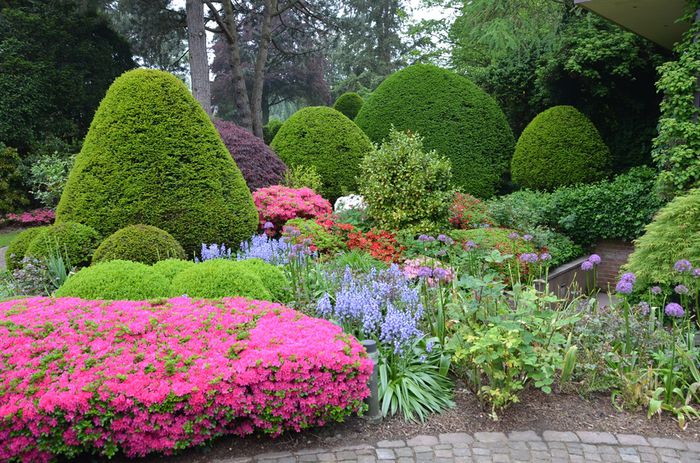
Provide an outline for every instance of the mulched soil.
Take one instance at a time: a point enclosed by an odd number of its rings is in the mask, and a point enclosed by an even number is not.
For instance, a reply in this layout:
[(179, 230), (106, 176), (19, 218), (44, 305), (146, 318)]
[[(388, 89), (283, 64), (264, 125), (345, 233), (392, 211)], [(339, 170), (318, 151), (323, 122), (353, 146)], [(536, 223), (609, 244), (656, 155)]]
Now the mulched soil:
[(244, 438), (222, 437), (203, 447), (191, 449), (172, 457), (151, 457), (135, 460), (120, 457), (113, 461), (121, 462), (132, 461), (143, 463), (167, 462), (172, 463), (203, 463), (218, 459), (249, 456), (270, 452), (294, 451), (306, 448), (328, 448), (358, 444), (372, 444), (382, 440), (405, 439), (420, 434), (434, 435), (439, 433), (493, 431), (506, 432), (532, 430), (539, 433), (546, 430), (569, 431), (604, 431), (693, 440), (700, 440), (700, 422), (690, 423), (684, 432), (668, 414), (648, 420), (644, 411), (635, 412), (619, 411), (613, 407), (609, 396), (600, 395), (584, 398), (577, 395), (557, 393), (548, 395), (536, 390), (530, 390), (523, 393), (521, 402), (512, 406), (504, 412), (498, 421), (493, 421), (468, 389), (458, 388), (455, 392), (456, 407), (443, 413), (433, 415), (424, 423), (407, 423), (400, 417), (386, 419), (379, 424), (373, 425), (360, 418), (352, 418), (343, 423), (301, 433), (287, 434), (274, 439), (264, 436), (252, 436)]

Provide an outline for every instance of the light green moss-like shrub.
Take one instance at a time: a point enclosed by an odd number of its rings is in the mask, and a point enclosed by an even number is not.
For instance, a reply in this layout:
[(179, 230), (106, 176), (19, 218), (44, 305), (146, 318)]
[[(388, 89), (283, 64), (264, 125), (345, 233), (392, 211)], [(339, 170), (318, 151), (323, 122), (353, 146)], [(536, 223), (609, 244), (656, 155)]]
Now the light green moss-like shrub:
[(372, 150), (372, 144), (365, 134), (350, 120), (338, 111), (328, 107), (307, 107), (298, 111), (285, 122), (271, 143), (271, 147), (288, 166), (314, 166), (321, 177), (323, 187), (319, 193), (326, 198), (332, 201), (345, 194), (356, 190), (356, 178), (359, 174), (359, 166), (363, 157)]
[(157, 70), (139, 69), (124, 74), (112, 84), (96, 113), (81, 150), (77, 157), (58, 206), (56, 217), (58, 222), (75, 221), (91, 226), (106, 236), (128, 225), (141, 224), (153, 225), (172, 234), (189, 255), (199, 250), (201, 243), (226, 243), (235, 248), (256, 230), (258, 218), (250, 192), (241, 173), (209, 118), (182, 82), (173, 75)]
[(195, 265), (181, 272), (174, 277), (171, 286), (173, 294), (182, 295), (197, 298), (216, 298), (241, 296), (261, 300), (270, 300), (272, 295), (256, 272), (242, 266), (238, 262), (225, 259), (213, 259)]
[(93, 227), (74, 222), (62, 222), (50, 226), (43, 232), (39, 234), (32, 240), (27, 249), (25, 255), (41, 259), (60, 254), (71, 267), (81, 267), (89, 265), (92, 256), (98, 246), (100, 239), (100, 235)]
[(50, 227), (46, 226), (40, 226), (27, 229), (18, 234), (9, 245), (6, 251), (6, 261), (7, 269), (11, 271), (20, 268), (22, 259), (25, 257), (27, 250), (32, 241), (46, 231)]
[(351, 120), (354, 120), (364, 103), (363, 98), (358, 94), (354, 92), (348, 92), (339, 96), (335, 102), (333, 108), (342, 113)]
[(253, 259), (248, 259), (236, 262), (240, 267), (250, 271), (258, 276), (261, 280), (264, 286), (269, 290), (272, 295), (273, 301), (280, 302), (285, 302), (288, 298), (290, 287), (290, 283), (284, 272), (279, 268), (260, 259), (255, 258)]
[(183, 248), (169, 233), (154, 226), (140, 224), (138, 225), (131, 225), (119, 230), (105, 239), (96, 250), (93, 256), (93, 264), (112, 260), (125, 260), (150, 264), (169, 258), (184, 259), (185, 255)]
[(71, 276), (55, 293), (55, 297), (78, 297), (83, 299), (102, 300), (143, 300), (170, 296), (168, 279), (145, 264), (135, 262), (116, 260), (97, 264), (83, 269)]
[(514, 138), (505, 116), (495, 100), (468, 79), (454, 73), (431, 65), (415, 64), (391, 75), (368, 97), (354, 121), (377, 144), (387, 139), (392, 126), (400, 131), (410, 130), (424, 137), (425, 148), (447, 157), (452, 163), (453, 180), (460, 191), (482, 198), (492, 196), (498, 189), (508, 168), (513, 152)]
[(562, 186), (599, 180), (605, 177), (610, 170), (611, 158), (610, 152), (592, 122), (584, 115), (572, 106), (555, 106), (544, 111), (534, 118), (523, 131), (517, 143), (511, 166), (512, 181), (524, 187), (539, 190), (550, 190)]
[(157, 272), (166, 277), (166, 278), (171, 283), (174, 277), (183, 271), (190, 268), (195, 265), (195, 262), (191, 261), (176, 259), (166, 259), (157, 262), (151, 266)]

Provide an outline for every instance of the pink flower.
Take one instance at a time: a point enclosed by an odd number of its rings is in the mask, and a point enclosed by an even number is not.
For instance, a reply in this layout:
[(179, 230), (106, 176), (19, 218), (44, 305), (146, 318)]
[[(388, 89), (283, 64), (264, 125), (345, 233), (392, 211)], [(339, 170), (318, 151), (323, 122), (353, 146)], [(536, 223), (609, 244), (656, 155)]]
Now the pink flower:
[(295, 189), (279, 185), (269, 187), (256, 190), (253, 194), (253, 198), (259, 213), (260, 227), (266, 230), (281, 230), (284, 224), (289, 220), (296, 218), (314, 219), (333, 212), (330, 202), (326, 200), (309, 188)]

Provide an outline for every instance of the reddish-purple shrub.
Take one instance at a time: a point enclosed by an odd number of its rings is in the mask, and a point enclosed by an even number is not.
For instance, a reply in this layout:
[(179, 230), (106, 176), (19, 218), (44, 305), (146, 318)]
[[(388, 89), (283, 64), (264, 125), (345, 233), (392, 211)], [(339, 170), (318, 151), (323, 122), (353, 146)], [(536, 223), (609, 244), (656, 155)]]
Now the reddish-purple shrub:
[(278, 304), (230, 297), (216, 302), (179, 297), (158, 303), (131, 301), (88, 301), (72, 298), (37, 298), (0, 302), (0, 421), (0, 461), (45, 462), (59, 455), (71, 458), (82, 452), (111, 456), (121, 450), (128, 456), (140, 456), (153, 452), (170, 453), (224, 434), (246, 435), (257, 430), (276, 436), (286, 430), (299, 430), (342, 418), (360, 409), (368, 391), (366, 384), (373, 366), (359, 343), (332, 323), (304, 315)]
[(246, 130), (229, 121), (217, 120), (214, 123), (223, 141), (242, 173), (251, 192), (257, 189), (281, 183), (287, 168), (284, 163), (264, 141)]

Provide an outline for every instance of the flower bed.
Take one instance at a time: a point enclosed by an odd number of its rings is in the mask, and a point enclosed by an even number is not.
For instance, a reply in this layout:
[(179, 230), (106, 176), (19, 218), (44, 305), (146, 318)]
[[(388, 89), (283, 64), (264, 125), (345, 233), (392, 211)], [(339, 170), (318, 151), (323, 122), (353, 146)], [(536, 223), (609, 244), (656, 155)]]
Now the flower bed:
[(369, 394), (365, 384), (373, 367), (358, 342), (327, 321), (311, 318), (277, 304), (236, 298), (213, 303), (181, 297), (159, 303), (86, 301), (72, 298), (37, 298), (0, 302), (0, 461), (49, 461), (57, 455), (73, 457), (82, 452), (111, 456), (120, 450), (133, 457), (156, 451), (170, 453), (224, 434), (244, 435), (259, 430), (273, 435), (339, 420), (362, 408), (361, 400)]

